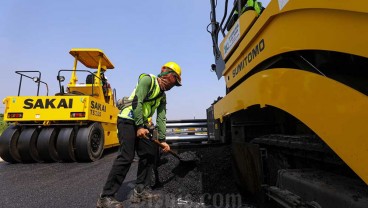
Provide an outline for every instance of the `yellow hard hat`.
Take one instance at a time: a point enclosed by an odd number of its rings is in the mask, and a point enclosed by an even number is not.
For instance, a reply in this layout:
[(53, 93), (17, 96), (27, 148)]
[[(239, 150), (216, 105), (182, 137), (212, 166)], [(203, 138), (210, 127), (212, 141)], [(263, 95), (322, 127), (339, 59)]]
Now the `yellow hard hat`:
[(168, 62), (162, 66), (164, 67), (162, 68), (169, 68), (175, 72), (178, 76), (177, 77), (177, 86), (181, 86), (182, 85), (181, 82), (181, 68), (177, 63), (173, 62)]

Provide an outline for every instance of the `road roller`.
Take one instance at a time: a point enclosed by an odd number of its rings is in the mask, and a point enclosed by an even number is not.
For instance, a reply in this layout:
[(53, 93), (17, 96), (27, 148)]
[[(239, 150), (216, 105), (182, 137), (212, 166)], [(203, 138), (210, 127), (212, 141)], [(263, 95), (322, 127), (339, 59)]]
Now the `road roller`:
[[(0, 138), (0, 155), (3, 160), (10, 163), (55, 162), (61, 161), (68, 162), (90, 162), (98, 160), (103, 154), (104, 149), (119, 145), (116, 126), (118, 110), (116, 106), (116, 90), (111, 88), (105, 74), (115, 67), (101, 49), (90, 48), (74, 48), (69, 52), (74, 58), (74, 64), (73, 69), (60, 69), (57, 74), (58, 92), (52, 96), (48, 94), (48, 84), (42, 80), (40, 71), (15, 71), (20, 77), (18, 96), (9, 96), (3, 99), (3, 104), (5, 105), (4, 120), (11, 124), (3, 133)], [(37, 91), (36, 95), (28, 96), (21, 96), (22, 89), (22, 82), (30, 78), (36, 85)], [(47, 95), (40, 95), (40, 88), (45, 86)], [(64, 86), (65, 75), (70, 75), (70, 81)], [(77, 70), (77, 63), (83, 64), (86, 68)]]

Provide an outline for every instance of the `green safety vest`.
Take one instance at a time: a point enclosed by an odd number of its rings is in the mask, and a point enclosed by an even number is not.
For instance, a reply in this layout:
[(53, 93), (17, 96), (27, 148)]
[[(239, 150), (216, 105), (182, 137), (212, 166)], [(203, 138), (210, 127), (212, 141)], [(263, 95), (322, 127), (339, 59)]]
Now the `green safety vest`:
[[(258, 0), (247, 0), (247, 4), (243, 7), (241, 12), (243, 13), (246, 9), (247, 8), (249, 7), (254, 8), (254, 9), (258, 15), (260, 15), (262, 11), (263, 5), (262, 7), (262, 3), (257, 1)], [(239, 11), (235, 10), (234, 14), (238, 14), (238, 12)]]
[[(139, 80), (145, 76), (150, 76), (151, 80), (151, 84), (150, 89), (146, 98), (144, 99), (142, 108), (144, 119), (145, 120), (146, 120), (150, 117), (152, 117), (155, 111), (160, 104), (160, 102), (163, 96), (162, 95), (156, 76), (151, 74), (142, 74), (139, 76)], [(133, 110), (132, 105), (129, 106), (122, 109), (121, 110), (118, 116), (122, 118), (133, 120), (134, 120)], [(136, 89), (138, 85), (138, 82), (135, 88), (129, 97), (129, 100), (133, 100), (135, 96)]]

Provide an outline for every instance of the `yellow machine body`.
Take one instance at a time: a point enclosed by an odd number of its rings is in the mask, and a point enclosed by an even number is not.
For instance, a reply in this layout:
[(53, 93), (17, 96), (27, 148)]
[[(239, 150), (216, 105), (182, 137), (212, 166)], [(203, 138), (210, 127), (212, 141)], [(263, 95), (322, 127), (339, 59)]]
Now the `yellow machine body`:
[[(267, 8), (261, 16), (257, 17), (254, 11), (250, 10), (241, 15), (238, 21), (239, 25), (239, 29), (238, 36), (233, 36), (234, 26), (221, 43), (220, 49), (226, 61), (226, 68), (223, 73), (227, 86), (230, 87), (249, 72), (253, 68), (262, 61), (273, 56), (290, 51), (305, 50), (324, 50), (342, 52), (367, 57), (368, 53), (366, 49), (368, 42), (364, 40), (368, 33), (368, 28), (363, 26), (367, 24), (367, 14), (368, 6), (364, 0), (358, 0), (347, 4), (343, 1), (336, 1), (332, 2), (315, 0), (307, 1), (290, 0), (281, 10), (278, 1), (271, 1)], [(234, 41), (232, 48), (227, 50), (233, 52), (230, 56), (230, 52), (225, 53), (225, 44), (231, 37)]]
[[(106, 71), (114, 68), (113, 64), (109, 60), (102, 50), (90, 48), (78, 48), (71, 49), (70, 53), (74, 58), (74, 65), (72, 70), (60, 70), (58, 76), (60, 88), (60, 92), (50, 96), (39, 96), (37, 91), (37, 96), (11, 96), (7, 97), (2, 101), (5, 105), (4, 121), (15, 123), (3, 133), (0, 143), (2, 157), (9, 162), (54, 161), (62, 160), (69, 161), (94, 161), (101, 157), (103, 149), (110, 147), (119, 145), (117, 134), (117, 115), (119, 110), (116, 106), (114, 93), (104, 75)], [(61, 83), (66, 79), (59, 74), (66, 71), (71, 73), (70, 80), (66, 87), (66, 93)], [(77, 63), (79, 62), (89, 68), (97, 70), (93, 73), (88, 70), (77, 70)], [(32, 78), (37, 84), (43, 81), (38, 77), (31, 77), (21, 73), (30, 71), (15, 72), (24, 77)], [(85, 76), (80, 81), (77, 76), (77, 72), (84, 72)], [(56, 155), (59, 151), (59, 157)], [(88, 84), (86, 80), (90, 80)]]
[[(19, 123), (26, 122), (33, 122), (40, 125), (45, 125), (45, 126), (57, 123), (61, 124), (64, 123), (69, 123), (74, 122), (77, 126), (79, 122), (94, 121), (102, 123), (105, 131), (105, 148), (117, 145), (117, 138), (116, 125), (118, 110), (115, 106), (106, 104), (104, 100), (100, 100), (89, 96), (13, 96), (15, 97), (9, 96), (4, 101), (6, 107), (4, 116), (4, 120), (8, 122), (15, 122)], [(11, 118), (7, 115), (10, 113), (22, 113), (22, 118)], [(84, 113), (84, 116), (78, 117), (73, 117), (73, 113)]]
[[(292, 115), (310, 128), (368, 185), (368, 140), (365, 139), (368, 134), (368, 95), (336, 80), (332, 79), (317, 71), (313, 73), (308, 71), (291, 68), (270, 67), (266, 70), (252, 71), (264, 61), (273, 57), (293, 51), (311, 50), (316, 51), (328, 51), (354, 55), (363, 58), (368, 58), (368, 26), (368, 5), (365, 0), (345, 1), (296, 0), (282, 1), (273, 0), (259, 17), (254, 11), (250, 10), (241, 15), (219, 46), (223, 58), (226, 64), (223, 74), (229, 93), (220, 100), (214, 104), (214, 117), (222, 123), (224, 119), (239, 111), (255, 105), (276, 107)], [(359, 70), (367, 70), (365, 67)]]

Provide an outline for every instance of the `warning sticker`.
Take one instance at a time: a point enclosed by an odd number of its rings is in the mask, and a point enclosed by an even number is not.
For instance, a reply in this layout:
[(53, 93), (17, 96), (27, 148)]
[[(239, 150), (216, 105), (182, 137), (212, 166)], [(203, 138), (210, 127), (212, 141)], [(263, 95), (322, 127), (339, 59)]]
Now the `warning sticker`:
[(231, 31), (230, 30), (230, 35), (229, 35), (227, 40), (225, 41), (224, 48), (224, 56), (226, 57), (233, 47), (238, 41), (240, 37), (240, 30), (239, 19), (234, 25)]
[(290, 0), (278, 0), (279, 6), (280, 12), (288, 2)]

